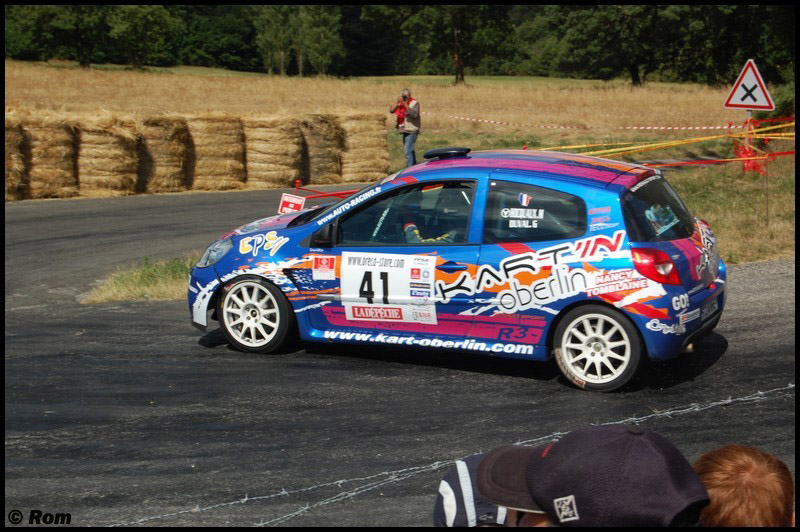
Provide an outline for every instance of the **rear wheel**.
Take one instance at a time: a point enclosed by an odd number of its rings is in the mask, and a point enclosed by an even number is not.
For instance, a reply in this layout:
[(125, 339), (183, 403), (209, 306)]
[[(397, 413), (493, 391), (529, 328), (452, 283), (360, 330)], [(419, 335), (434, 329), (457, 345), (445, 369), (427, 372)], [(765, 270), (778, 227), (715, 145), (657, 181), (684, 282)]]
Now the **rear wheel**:
[(263, 353), (269, 353), (280, 347), (286, 339), (294, 319), (291, 306), (279, 289), (270, 283), (260, 278), (246, 277), (231, 282), (223, 287), (223, 292), (218, 300), (217, 314), (223, 332), (233, 347), (241, 351)]
[(625, 386), (637, 372), (642, 358), (642, 344), (635, 326), (625, 317), (617, 311), (597, 305), (586, 305), (572, 310), (559, 322), (554, 338), (555, 358), (560, 369), (566, 378), (581, 388), (596, 391), (613, 391)]

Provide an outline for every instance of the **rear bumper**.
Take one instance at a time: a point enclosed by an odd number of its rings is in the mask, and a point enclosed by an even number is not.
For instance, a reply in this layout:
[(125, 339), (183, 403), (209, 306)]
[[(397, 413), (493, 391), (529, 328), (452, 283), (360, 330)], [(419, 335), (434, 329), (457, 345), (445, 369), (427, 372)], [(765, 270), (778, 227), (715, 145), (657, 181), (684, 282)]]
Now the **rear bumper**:
[(639, 320), (644, 322), (640, 329), (647, 348), (648, 355), (651, 360), (660, 361), (675, 358), (690, 344), (698, 338), (708, 333), (716, 326), (720, 319), (726, 302), (727, 292), (726, 282), (719, 278), (712, 286), (691, 297), (691, 305), (681, 313), (671, 312), (670, 319), (662, 320)]

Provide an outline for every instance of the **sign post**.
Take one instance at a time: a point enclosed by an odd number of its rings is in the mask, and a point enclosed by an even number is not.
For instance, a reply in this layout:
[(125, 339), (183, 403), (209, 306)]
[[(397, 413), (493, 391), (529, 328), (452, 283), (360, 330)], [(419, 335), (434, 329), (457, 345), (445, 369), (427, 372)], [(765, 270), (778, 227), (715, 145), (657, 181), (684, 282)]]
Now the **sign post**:
[[(732, 109), (743, 109), (747, 111), (745, 146), (740, 148), (735, 141), (734, 149), (737, 155), (742, 158), (749, 158), (755, 156), (755, 149), (751, 140), (751, 131), (755, 128), (752, 118), (752, 110), (762, 110), (771, 111), (775, 109), (771, 96), (753, 59), (749, 59), (746, 63), (738, 78), (734, 84), (725, 102), (724, 107)], [(769, 227), (769, 203), (768, 184), (766, 172), (763, 166), (752, 161), (745, 161), (743, 165), (744, 170), (750, 169), (758, 171), (765, 175), (766, 209), (766, 222)]]

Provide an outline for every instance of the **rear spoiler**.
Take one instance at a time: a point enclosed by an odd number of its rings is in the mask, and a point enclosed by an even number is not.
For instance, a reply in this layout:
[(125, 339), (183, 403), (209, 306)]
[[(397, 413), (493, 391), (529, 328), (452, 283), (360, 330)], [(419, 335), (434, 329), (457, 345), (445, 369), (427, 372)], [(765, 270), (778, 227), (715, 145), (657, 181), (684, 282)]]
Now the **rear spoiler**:
[(661, 170), (642, 167), (636, 167), (617, 176), (609, 185), (618, 185), (627, 188), (632, 188), (637, 184), (646, 180), (654, 176), (662, 176)]

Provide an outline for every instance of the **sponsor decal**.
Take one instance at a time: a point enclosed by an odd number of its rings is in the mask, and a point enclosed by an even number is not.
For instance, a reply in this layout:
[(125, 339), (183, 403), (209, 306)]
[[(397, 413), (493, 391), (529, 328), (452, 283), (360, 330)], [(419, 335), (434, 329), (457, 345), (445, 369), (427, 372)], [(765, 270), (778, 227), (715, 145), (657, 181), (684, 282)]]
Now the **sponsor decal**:
[(699, 317), (701, 313), (700, 309), (696, 309), (696, 310), (688, 312), (684, 312), (678, 315), (680, 324), (685, 324), (695, 320)]
[(262, 250), (266, 251), (269, 250), (272, 257), (289, 239), (286, 237), (279, 237), (275, 231), (270, 231), (269, 233), (256, 235), (242, 238), (239, 243), (239, 252), (244, 255), (251, 253), (254, 257)]
[(596, 296), (615, 292), (645, 289), (648, 285), (648, 280), (640, 275), (634, 270), (619, 270), (608, 273), (601, 272), (595, 275), (593, 287), (585, 291), (588, 296)]
[(646, 324), (646, 328), (652, 331), (660, 332), (664, 334), (674, 334), (678, 335), (686, 333), (686, 327), (682, 324), (668, 325), (663, 323), (656, 319), (652, 319)]
[[(481, 265), (474, 280), (467, 272), (463, 272), (455, 282), (447, 284), (441, 281), (436, 281), (436, 293), (446, 303), (457, 294), (474, 295), (494, 286), (500, 286), (510, 283), (512, 287), (499, 293), (497, 300), (503, 311), (522, 310), (539, 306), (561, 299), (573, 296), (592, 287), (592, 274), (581, 268), (570, 269), (565, 263), (598, 260), (608, 257), (621, 257), (630, 251), (623, 251), (625, 231), (617, 231), (612, 238), (597, 236), (540, 250), (510, 256), (500, 261), (499, 270), (488, 264)], [(519, 273), (526, 272), (537, 275), (543, 267), (552, 267), (549, 277), (523, 287), (515, 278)]]
[(662, 178), (661, 174), (658, 173), (644, 180), (639, 182), (631, 187), (630, 188), (631, 192), (636, 192), (641, 188), (653, 182)]
[(589, 225), (589, 230), (594, 232), (601, 231), (618, 227), (620, 223), (595, 223)]
[(351, 199), (338, 207), (316, 222), (318, 226), (324, 225), (334, 218), (349, 210), (353, 207), (358, 205), (380, 193), (383, 187), (378, 186)]
[(365, 306), (358, 306), (354, 305), (350, 306), (348, 318), (356, 320), (381, 321), (387, 320), (390, 321), (403, 321), (403, 310), (399, 307), (387, 307)]
[(699, 230), (700, 242), (702, 246), (700, 260), (696, 267), (696, 271), (698, 278), (702, 278), (702, 272), (707, 269), (715, 276), (718, 276), (719, 258), (719, 254), (716, 245), (716, 240), (709, 226), (703, 223), (698, 222), (697, 226)]
[(449, 349), (461, 349), (501, 354), (529, 355), (534, 353), (534, 346), (530, 345), (493, 342), (493, 343), (482, 342), (471, 339), (467, 339), (458, 341), (435, 338), (418, 338), (414, 336), (405, 336), (389, 335), (382, 333), (375, 334), (324, 330), (323, 334), (325, 339), (333, 340), (417, 346), (426, 347), (433, 347)]
[(336, 256), (313, 256), (313, 263), (312, 276), (313, 280), (335, 280), (336, 276), (335, 272), (336, 268)]
[(607, 213), (611, 213), (611, 209), (610, 205), (605, 207), (599, 207), (593, 208), (588, 210), (588, 214), (591, 216), (592, 215)]

